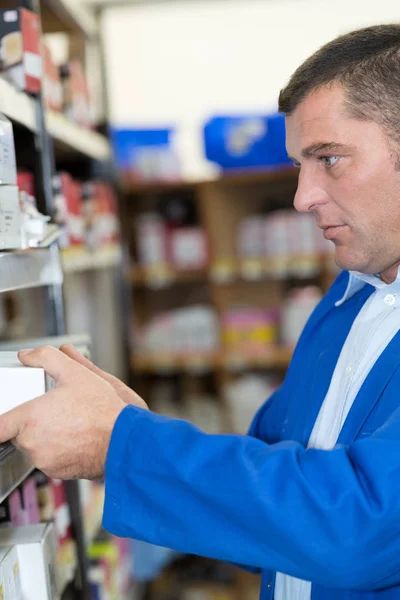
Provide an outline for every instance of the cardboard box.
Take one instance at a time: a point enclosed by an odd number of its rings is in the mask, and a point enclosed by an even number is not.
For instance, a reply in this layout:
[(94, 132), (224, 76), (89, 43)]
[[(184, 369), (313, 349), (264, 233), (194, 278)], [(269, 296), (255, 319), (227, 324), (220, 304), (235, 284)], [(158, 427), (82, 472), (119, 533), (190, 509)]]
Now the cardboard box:
[(24, 8), (10, 10), (0, 10), (0, 65), (6, 76), (17, 88), (35, 94), (39, 93), (41, 88), (42, 66), (42, 59), (40, 49), (40, 23), (38, 15)]
[(23, 600), (22, 591), (20, 572), (17, 550), (13, 547), (9, 548), (0, 548), (0, 600)]
[(21, 215), (19, 189), (16, 185), (4, 185), (0, 187), (0, 250), (9, 249), (18, 249), (23, 248), (22, 223)]
[(54, 528), (50, 522), (46, 524), (32, 525), (16, 528), (0, 529), (0, 547), (16, 547), (21, 577), (23, 600), (59, 600), (60, 596), (57, 586), (56, 567), (57, 546)]
[(52, 379), (46, 375), (44, 369), (40, 368), (25, 367), (19, 361), (15, 352), (0, 352), (0, 386), (2, 393), (0, 404), (0, 415), (30, 400), (42, 395), (53, 387), (54, 383)]

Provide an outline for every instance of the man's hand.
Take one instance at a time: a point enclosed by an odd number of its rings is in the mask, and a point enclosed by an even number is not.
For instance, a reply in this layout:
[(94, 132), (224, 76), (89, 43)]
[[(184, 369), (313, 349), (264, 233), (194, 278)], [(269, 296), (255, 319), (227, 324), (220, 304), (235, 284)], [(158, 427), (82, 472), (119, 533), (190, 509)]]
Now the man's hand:
[(61, 352), (62, 352), (88, 369), (109, 383), (125, 403), (137, 406), (148, 410), (148, 407), (144, 400), (130, 388), (127, 386), (120, 380), (114, 376), (101, 370), (85, 357), (71, 344), (66, 344), (60, 347)]
[(29, 455), (34, 465), (48, 475), (56, 478), (67, 479), (79, 478), (94, 479), (103, 477), (106, 457), (113, 427), (119, 415), (128, 402), (143, 408), (147, 407), (142, 399), (133, 392), (129, 395), (126, 386), (111, 376), (99, 371), (90, 362), (85, 367), (81, 359), (77, 360), (67, 355), (70, 351), (60, 351), (50, 346), (34, 350), (19, 352), (19, 359), (26, 366), (43, 368), (56, 382), (56, 387), (46, 394), (0, 416), (0, 442), (11, 440), (20, 449)]

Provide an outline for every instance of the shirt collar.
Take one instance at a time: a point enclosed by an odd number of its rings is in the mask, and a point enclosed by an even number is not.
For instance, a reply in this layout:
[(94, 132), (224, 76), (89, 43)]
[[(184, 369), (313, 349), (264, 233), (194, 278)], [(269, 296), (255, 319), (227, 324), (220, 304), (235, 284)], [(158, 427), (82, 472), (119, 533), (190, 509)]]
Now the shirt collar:
[(377, 289), (382, 289), (397, 284), (396, 288), (400, 282), (400, 268), (396, 280), (391, 284), (387, 284), (380, 279), (379, 276), (369, 274), (365, 274), (354, 271), (349, 271), (349, 280), (346, 289), (342, 298), (335, 303), (335, 306), (340, 306), (359, 291), (367, 284), (371, 285)]

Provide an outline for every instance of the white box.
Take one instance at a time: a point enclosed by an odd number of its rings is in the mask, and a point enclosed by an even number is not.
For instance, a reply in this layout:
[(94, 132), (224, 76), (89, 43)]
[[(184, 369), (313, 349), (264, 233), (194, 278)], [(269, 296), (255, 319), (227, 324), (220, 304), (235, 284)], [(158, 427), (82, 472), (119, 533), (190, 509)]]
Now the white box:
[(0, 185), (0, 250), (9, 249), (19, 249), (23, 247), (22, 224), (20, 204), (19, 193), (18, 187), (13, 185)]
[(59, 600), (60, 594), (57, 588), (56, 566), (57, 544), (53, 523), (48, 523), (14, 528), (0, 529), (0, 547), (14, 546), (17, 552), (21, 578), (22, 594), (23, 600)]
[(1, 114), (0, 115), (0, 185), (17, 185), (17, 172), (15, 150), (13, 129), (11, 121)]
[(10, 548), (6, 547), (4, 548), (0, 548), (0, 598), (6, 600), (10, 599), (13, 600), (23, 600), (21, 580), (19, 564), (17, 551), (15, 547)]
[(54, 381), (46, 375), (44, 369), (23, 366), (19, 361), (16, 352), (0, 352), (0, 388), (2, 392), (0, 403), (0, 415), (19, 406), (22, 404), (42, 395), (54, 386)]

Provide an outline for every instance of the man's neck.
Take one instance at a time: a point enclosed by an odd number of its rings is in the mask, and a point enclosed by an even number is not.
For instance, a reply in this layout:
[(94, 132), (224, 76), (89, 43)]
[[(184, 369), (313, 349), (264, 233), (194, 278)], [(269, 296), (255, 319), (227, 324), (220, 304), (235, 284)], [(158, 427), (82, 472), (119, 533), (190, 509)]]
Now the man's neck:
[(380, 273), (380, 278), (384, 283), (389, 284), (393, 283), (397, 278), (400, 264), (400, 262), (397, 262), (396, 264)]

